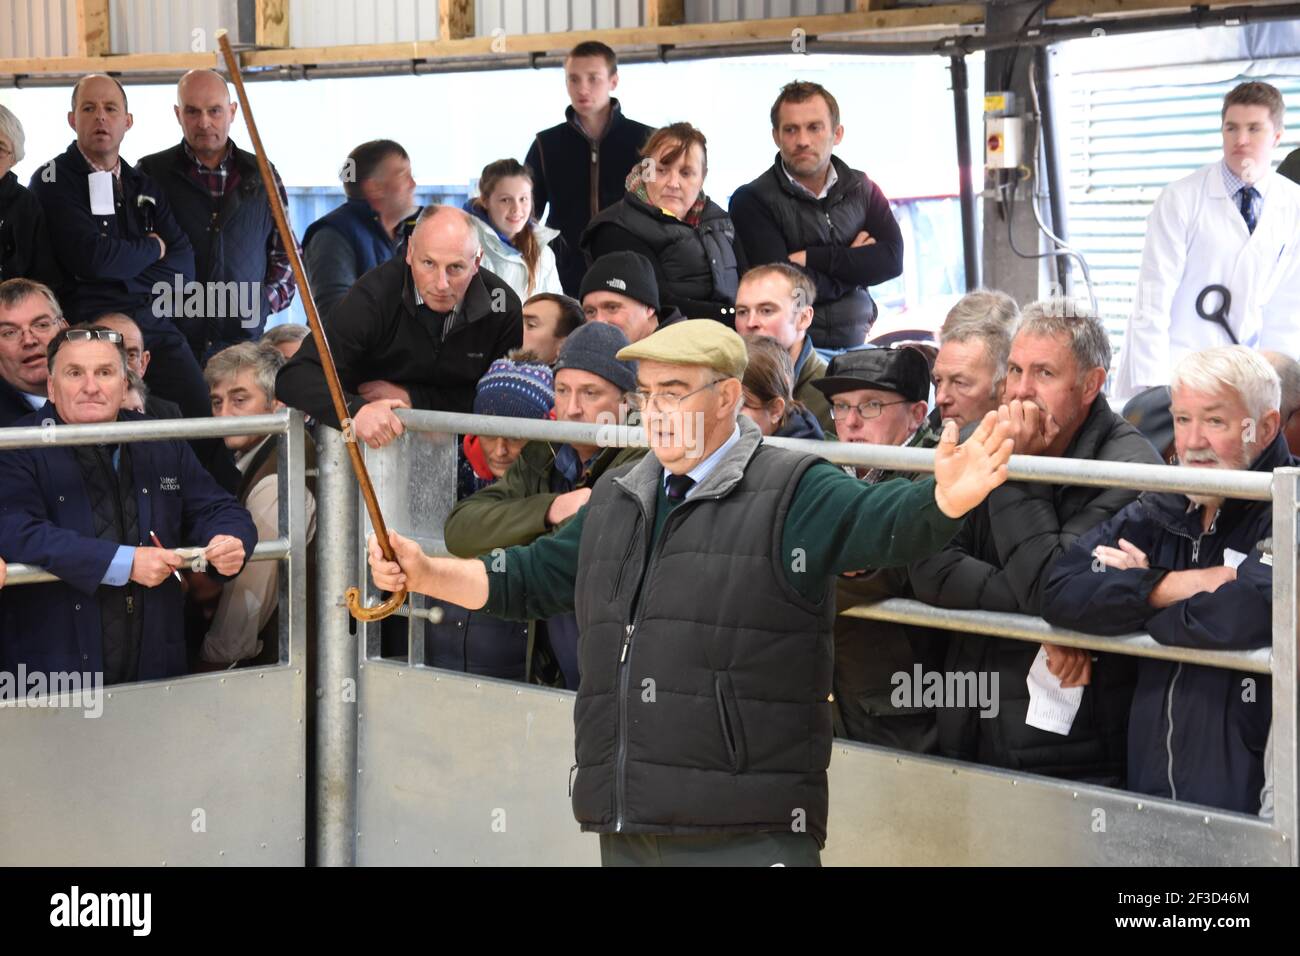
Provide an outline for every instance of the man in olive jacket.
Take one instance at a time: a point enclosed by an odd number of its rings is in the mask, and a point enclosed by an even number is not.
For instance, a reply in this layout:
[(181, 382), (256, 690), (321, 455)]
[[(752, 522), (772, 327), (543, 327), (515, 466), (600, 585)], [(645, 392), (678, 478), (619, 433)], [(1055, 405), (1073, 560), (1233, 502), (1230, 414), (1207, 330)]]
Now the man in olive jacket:
[(575, 707), (576, 774), (572, 783), (573, 810), (583, 830), (599, 833), (604, 864), (818, 865), (828, 817), (827, 771), (832, 745), (831, 703), (833, 580), (842, 570), (907, 563), (941, 547), (959, 527), (959, 518), (1006, 478), (1009, 427), (990, 414), (973, 438), (958, 448), (956, 426), (948, 426), (935, 457), (936, 479), (865, 485), (820, 458), (765, 444), (756, 425), (737, 414), (747, 353), (740, 335), (713, 320), (689, 320), (667, 327), (618, 353), (639, 363), (634, 405), (642, 411), (652, 454), (600, 478), (585, 509), (558, 532), (500, 555), (468, 560), (426, 557), (415, 542), (390, 533), (397, 561), (387, 561), (372, 537), (369, 558), (377, 587), (408, 590), (518, 618), (577, 610), (583, 671)]
[[(446, 546), (452, 554), (465, 558), (527, 543), (563, 525), (589, 500), (594, 484), (606, 470), (643, 458), (646, 448), (601, 448), (594, 446), (530, 442), (503, 478), (458, 503), (443, 526)], [(563, 422), (620, 423), (628, 392), (635, 390), (636, 363), (615, 358), (629, 341), (618, 327), (607, 323), (586, 323), (568, 336), (555, 365), (555, 417)], [(577, 621), (567, 612), (545, 620), (543, 634), (534, 634), (533, 644), (540, 649), (534, 670), (544, 682), (554, 682), (556, 666), (566, 688), (578, 688)], [(547, 667), (547, 658), (554, 658), (554, 666)]]
[[(1013, 769), (1116, 786), (1123, 786), (1127, 719), (1136, 673), (1132, 659), (1100, 654), (1092, 667), (1093, 680), (1066, 736), (1026, 724), (1030, 703), (1026, 680), (1040, 646), (1020, 641), (953, 633), (944, 673), (988, 675), (996, 679), (996, 708), (946, 700), (938, 715), (940, 754)], [(1134, 490), (1008, 481), (967, 517), (965, 526), (945, 551), (911, 565), (910, 580), (917, 598), (934, 606), (1039, 615), (1051, 566), (1078, 538), (1137, 498)], [(1017, 453), (1092, 460), (1160, 464), (1156, 451), (1136, 429), (1111, 411), (1101, 392), (1110, 362), (1110, 343), (1100, 320), (1067, 302), (1045, 301), (1027, 305), (1012, 343), (1000, 419), (1010, 422)], [(1058, 677), (1090, 655), (1087, 651), (1044, 644), (1048, 669)]]

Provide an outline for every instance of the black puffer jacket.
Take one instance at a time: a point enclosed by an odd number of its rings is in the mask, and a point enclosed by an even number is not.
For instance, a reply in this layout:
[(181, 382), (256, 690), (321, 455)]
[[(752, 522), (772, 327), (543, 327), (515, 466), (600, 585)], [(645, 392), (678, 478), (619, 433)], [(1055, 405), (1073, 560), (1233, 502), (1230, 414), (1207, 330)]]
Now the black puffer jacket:
[[(996, 717), (980, 718), (978, 708), (942, 707), (938, 716), (940, 752), (946, 756), (1050, 775), (1117, 785), (1123, 781), (1125, 731), (1136, 671), (1132, 659), (1101, 655), (1093, 667), (1092, 680), (1069, 734), (1063, 737), (1025, 724), (1029, 701), (1026, 679), (1039, 645), (1020, 641), (954, 633), (947, 658), (946, 672), (997, 673), (999, 709)], [(994, 490), (983, 504), (973, 510), (948, 549), (909, 567), (909, 580), (918, 599), (935, 606), (1039, 615), (1051, 565), (1080, 537), (1133, 501), (1137, 493), (1130, 490), (1009, 482)], [(1097, 398), (1064, 458), (1160, 464), (1159, 458), (1147, 439)]]
[(56, 296), (62, 292), (63, 275), (54, 256), (49, 237), (43, 209), (34, 195), (19, 183), (14, 173), (9, 170), (0, 180), (0, 281), (23, 276), (43, 283), (55, 290)]
[[(730, 210), (745, 257), (751, 265), (788, 261), (790, 253), (806, 252), (805, 271), (816, 285), (815, 317), (808, 332), (816, 345), (823, 348), (848, 348), (862, 345), (878, 311), (867, 287), (898, 277), (903, 267), (903, 238), (885, 194), (864, 174), (832, 156), (837, 181), (821, 200), (791, 182), (778, 155), (773, 166), (752, 182), (737, 189), (731, 198)], [(854, 237), (864, 230), (876, 241), (871, 245), (851, 247)]]
[(740, 275), (745, 269), (735, 241), (735, 228), (728, 213), (707, 198), (700, 222), (695, 228), (630, 194), (597, 215), (584, 231), (581, 243), (588, 264), (606, 253), (628, 250), (644, 255), (654, 265), (662, 305), (676, 306), (690, 319), (713, 318), (732, 326), (734, 319), (734, 303)]

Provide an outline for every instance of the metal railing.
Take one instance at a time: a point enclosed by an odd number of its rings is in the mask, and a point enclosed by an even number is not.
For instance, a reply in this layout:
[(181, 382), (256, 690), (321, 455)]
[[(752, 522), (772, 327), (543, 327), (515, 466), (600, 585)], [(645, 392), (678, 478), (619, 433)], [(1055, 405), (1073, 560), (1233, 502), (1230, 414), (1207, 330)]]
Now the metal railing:
[[(1288, 847), (1294, 865), (1297, 834), (1296, 674), (1297, 596), (1297, 511), (1300, 498), (1300, 468), (1280, 468), (1271, 473), (1177, 468), (1172, 466), (1012, 455), (1008, 467), (1008, 480), (1228, 497), (1273, 502), (1273, 627), (1271, 648), (1245, 651), (1218, 651), (1161, 645), (1145, 633), (1108, 638), (1056, 628), (1035, 616), (933, 607), (913, 600), (891, 599), (846, 610), (849, 616), (941, 628), (1031, 642), (1046, 642), (1116, 654), (1181, 662), (1271, 676), (1273, 684), (1272, 734), (1274, 813), (1271, 825)], [(569, 423), (411, 410), (396, 411), (408, 430), (442, 435), (477, 434), (600, 446), (645, 447), (648, 441), (639, 427)], [(836, 464), (910, 472), (934, 472), (934, 451), (898, 447), (768, 438), (770, 444), (816, 455)], [(1209, 810), (1205, 818), (1242, 819), (1241, 815)]]
[[(169, 440), (213, 439), (231, 436), (275, 435), (283, 443), (277, 475), (279, 498), (279, 533), (275, 539), (257, 542), (248, 562), (275, 561), (294, 567), (303, 563), (293, 557), (305, 558), (305, 479), (303, 417), (300, 412), (285, 409), (271, 414), (237, 417), (154, 420), (75, 425), (49, 423), (39, 426), (0, 429), (0, 452), (17, 449), (63, 447)], [(280, 574), (280, 606), (286, 610), (279, 618), (281, 633), (280, 662), (300, 656), (305, 643), (305, 571)], [(9, 563), (5, 587), (55, 582), (60, 579), (36, 565)]]

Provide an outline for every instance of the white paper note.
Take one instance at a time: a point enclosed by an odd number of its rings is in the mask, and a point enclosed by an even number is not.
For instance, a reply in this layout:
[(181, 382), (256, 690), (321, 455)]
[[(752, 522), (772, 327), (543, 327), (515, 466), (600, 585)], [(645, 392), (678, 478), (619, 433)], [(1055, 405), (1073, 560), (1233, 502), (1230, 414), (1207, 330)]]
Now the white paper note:
[(1245, 559), (1247, 555), (1229, 548), (1225, 548), (1224, 553), (1224, 565), (1236, 570)]
[(1030, 700), (1026, 720), (1027, 725), (1056, 734), (1067, 735), (1081, 704), (1085, 687), (1062, 688), (1059, 679), (1048, 670), (1046, 650), (1041, 645), (1026, 679)]
[(89, 194), (92, 214), (98, 216), (115, 214), (113, 183), (112, 173), (103, 171), (94, 171), (89, 174)]

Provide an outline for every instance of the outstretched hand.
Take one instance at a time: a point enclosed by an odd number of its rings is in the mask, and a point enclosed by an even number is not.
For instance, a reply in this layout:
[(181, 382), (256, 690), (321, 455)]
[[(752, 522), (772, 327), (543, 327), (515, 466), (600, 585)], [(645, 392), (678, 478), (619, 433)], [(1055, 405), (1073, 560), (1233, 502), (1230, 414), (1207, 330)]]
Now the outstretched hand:
[(958, 427), (951, 419), (945, 423), (941, 440), (936, 449), (935, 468), (935, 500), (941, 511), (951, 518), (961, 517), (984, 500), (990, 492), (1007, 479), (1007, 463), (1014, 447), (1009, 424), (998, 420), (997, 412), (989, 411), (967, 441), (957, 445)]

